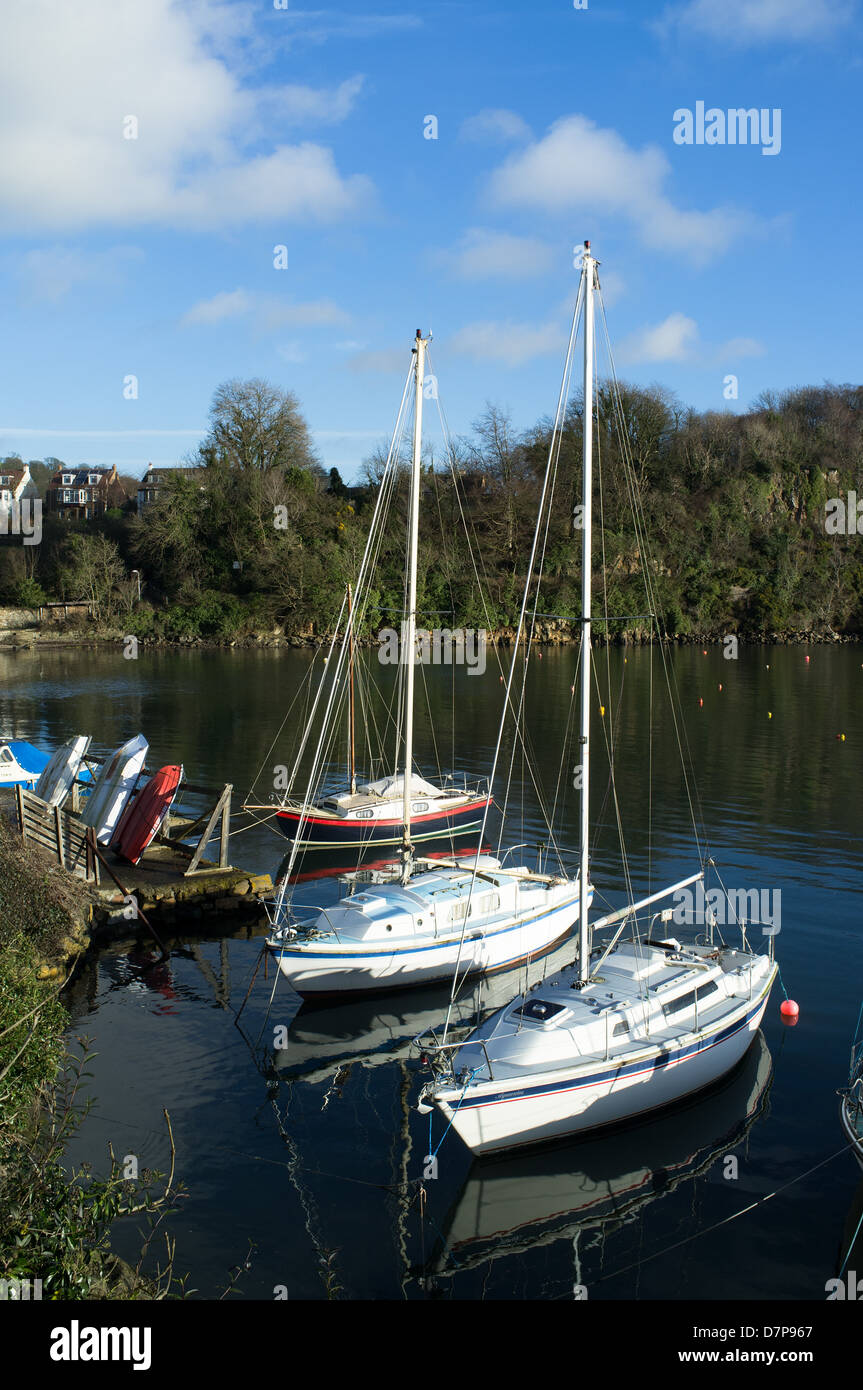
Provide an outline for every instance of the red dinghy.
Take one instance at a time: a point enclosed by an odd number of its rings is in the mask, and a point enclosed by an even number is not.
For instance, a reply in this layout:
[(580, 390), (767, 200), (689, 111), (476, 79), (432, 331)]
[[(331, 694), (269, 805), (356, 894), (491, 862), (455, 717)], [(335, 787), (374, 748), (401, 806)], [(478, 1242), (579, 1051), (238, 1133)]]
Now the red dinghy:
[(144, 851), (152, 841), (163, 822), (175, 797), (183, 775), (183, 766), (170, 765), (160, 769), (128, 804), (121, 818), (111, 842), (111, 848), (121, 857), (134, 864), (138, 863)]

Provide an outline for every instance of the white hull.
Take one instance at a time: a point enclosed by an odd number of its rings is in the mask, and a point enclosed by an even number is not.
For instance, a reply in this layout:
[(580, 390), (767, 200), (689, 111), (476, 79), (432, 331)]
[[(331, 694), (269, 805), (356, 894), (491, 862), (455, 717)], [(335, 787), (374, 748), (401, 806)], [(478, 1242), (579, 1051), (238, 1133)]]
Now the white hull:
[(680, 1038), (679, 1042), (644, 1047), (639, 1053), (603, 1062), (593, 1057), (569, 1068), (539, 1071), (519, 1078), (435, 1090), (434, 1102), (471, 1151), (479, 1155), (544, 1142), (612, 1125), (669, 1105), (717, 1081), (744, 1056), (761, 1023), (775, 972), (771, 972), (767, 986), (756, 1000), (741, 1000), (740, 1007), (717, 1022), (716, 1026)]
[(143, 767), (148, 749), (148, 742), (142, 735), (138, 735), (117, 749), (104, 765), (95, 782), (92, 791), (81, 812), (80, 819), (95, 830), (97, 841), (103, 845), (109, 843), (126, 803), (134, 790)]
[(364, 993), (380, 989), (398, 989), (452, 980), (455, 972), (474, 974), (501, 969), (547, 951), (570, 931), (578, 915), (578, 893), (551, 911), (513, 923), (509, 921), (490, 926), (480, 935), (469, 935), (460, 948), (461, 932), (433, 940), (416, 934), (411, 944), (356, 951), (336, 943), (325, 947), (274, 943), (270, 946), (284, 975), (299, 995)]
[(82, 760), (90, 744), (90, 736), (80, 735), (69, 740), (56, 750), (34, 788), (34, 793), (51, 806), (58, 807), (62, 805), (79, 771)]

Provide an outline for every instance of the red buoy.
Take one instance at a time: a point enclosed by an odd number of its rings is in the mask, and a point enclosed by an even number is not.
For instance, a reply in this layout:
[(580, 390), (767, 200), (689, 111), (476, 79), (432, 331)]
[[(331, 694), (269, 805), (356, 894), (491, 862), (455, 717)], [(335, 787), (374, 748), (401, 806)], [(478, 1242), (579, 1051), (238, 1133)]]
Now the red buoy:
[(799, 1016), (799, 1007), (797, 1003), (790, 999), (785, 999), (780, 1006), (780, 1013), (783, 1020), (796, 1022)]
[(699, 707), (703, 707), (703, 698), (699, 698)]

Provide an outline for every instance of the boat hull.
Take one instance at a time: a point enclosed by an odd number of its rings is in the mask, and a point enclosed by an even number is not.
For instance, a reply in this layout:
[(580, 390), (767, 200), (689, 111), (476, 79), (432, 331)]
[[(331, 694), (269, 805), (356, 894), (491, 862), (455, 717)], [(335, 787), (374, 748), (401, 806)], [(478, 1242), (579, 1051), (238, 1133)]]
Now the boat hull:
[[(317, 817), (313, 815), (302, 818), (299, 812), (285, 809), (277, 813), (276, 822), (283, 834), (304, 850), (362, 850), (370, 846), (400, 846), (403, 842), (403, 819), (362, 820), (355, 818)], [(414, 816), (411, 821), (410, 840), (415, 845), (439, 838), (479, 834), (486, 806), (490, 804), (490, 798), (482, 798), (445, 812)]]
[(853, 1152), (859, 1166), (863, 1171), (863, 1130), (859, 1126), (859, 1122), (855, 1124), (856, 1105), (845, 1096), (840, 1105), (840, 1118), (843, 1130), (846, 1136), (853, 1147)]
[(760, 1026), (773, 981), (773, 973), (760, 999), (746, 1004), (713, 1032), (690, 1044), (646, 1050), (643, 1058), (618, 1064), (599, 1062), (563, 1070), (551, 1081), (547, 1071), (538, 1076), (436, 1092), (432, 1100), (472, 1152), (484, 1154), (542, 1143), (614, 1125), (654, 1110), (660, 1110), (720, 1079), (743, 1058)]
[(270, 949), (293, 989), (303, 997), (324, 997), (328, 995), (360, 995), (381, 990), (399, 990), (451, 980), (455, 974), (470, 976), (514, 967), (524, 961), (545, 954), (569, 934), (578, 916), (578, 896), (542, 914), (486, 931), (461, 942), (460, 932), (436, 941), (418, 941), (398, 948), (383, 947), (376, 951), (343, 949), (336, 945), (317, 950), (305, 944), (271, 942)]

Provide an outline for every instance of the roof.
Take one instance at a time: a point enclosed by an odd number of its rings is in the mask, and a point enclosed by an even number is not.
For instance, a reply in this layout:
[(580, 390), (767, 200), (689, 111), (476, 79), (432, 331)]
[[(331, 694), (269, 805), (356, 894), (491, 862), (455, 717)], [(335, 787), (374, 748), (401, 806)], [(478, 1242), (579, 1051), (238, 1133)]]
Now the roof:
[[(114, 467), (108, 468), (93, 466), (70, 466), (59, 469), (50, 480), (48, 487), (84, 487), (93, 486), (89, 482), (89, 477), (95, 474), (99, 476), (99, 485), (115, 478), (116, 471)], [(62, 478), (72, 476), (72, 483), (64, 483)]]

